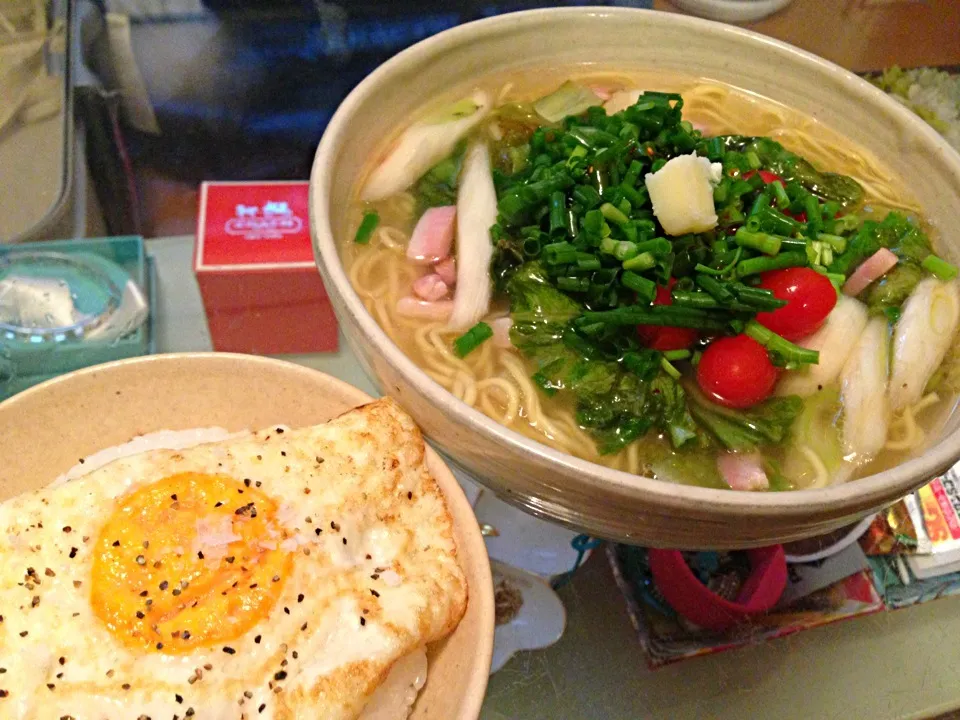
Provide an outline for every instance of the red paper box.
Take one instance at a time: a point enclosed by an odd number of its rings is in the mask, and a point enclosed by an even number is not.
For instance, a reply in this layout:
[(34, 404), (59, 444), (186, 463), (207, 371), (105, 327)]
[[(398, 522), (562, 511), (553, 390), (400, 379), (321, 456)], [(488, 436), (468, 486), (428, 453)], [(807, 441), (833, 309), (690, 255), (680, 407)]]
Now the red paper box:
[(314, 260), (308, 222), (308, 182), (278, 181), (274, 182), (206, 182), (201, 185), (194, 269), (202, 296), (214, 350), (255, 354), (287, 354), (334, 351), (338, 348), (337, 321)]

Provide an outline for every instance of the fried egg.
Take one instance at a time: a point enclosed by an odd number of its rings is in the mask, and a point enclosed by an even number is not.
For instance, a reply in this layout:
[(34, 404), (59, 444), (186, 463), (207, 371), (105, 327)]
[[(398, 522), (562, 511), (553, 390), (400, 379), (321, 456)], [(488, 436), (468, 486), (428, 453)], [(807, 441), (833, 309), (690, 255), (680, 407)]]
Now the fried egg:
[(66, 483), (0, 503), (0, 718), (99, 720), (217, 719), (357, 718), (395, 666), (414, 664), (423, 675), (421, 646), (451, 633), (465, 612), (468, 586), (457, 559), (451, 519), (437, 484), (425, 467), (423, 439), (412, 420), (390, 399), (356, 409), (325, 425), (295, 430), (279, 426), (178, 450), (153, 450), (117, 460)]

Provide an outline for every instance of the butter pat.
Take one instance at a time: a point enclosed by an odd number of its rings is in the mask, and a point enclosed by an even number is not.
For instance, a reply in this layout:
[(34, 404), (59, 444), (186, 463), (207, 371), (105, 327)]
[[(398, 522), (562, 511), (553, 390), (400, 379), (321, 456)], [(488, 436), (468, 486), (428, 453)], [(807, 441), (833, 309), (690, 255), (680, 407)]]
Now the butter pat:
[(714, 206), (713, 189), (720, 182), (723, 166), (691, 153), (671, 159), (658, 172), (645, 175), (645, 182), (653, 207), (654, 214), (668, 235), (676, 236), (691, 233), (705, 232), (715, 227), (718, 220)]

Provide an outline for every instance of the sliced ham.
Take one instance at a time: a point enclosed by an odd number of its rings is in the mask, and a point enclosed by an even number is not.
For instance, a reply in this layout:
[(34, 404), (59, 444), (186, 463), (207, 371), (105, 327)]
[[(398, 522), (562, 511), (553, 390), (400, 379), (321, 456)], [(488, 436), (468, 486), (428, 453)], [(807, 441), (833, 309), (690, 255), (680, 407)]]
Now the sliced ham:
[(734, 453), (726, 452), (717, 456), (717, 467), (722, 477), (731, 489), (738, 490), (765, 490), (769, 488), (769, 480), (763, 467), (763, 457), (758, 453)]
[(437, 272), (418, 278), (413, 284), (413, 290), (414, 294), (423, 300), (432, 302), (440, 300), (448, 294), (448, 286)]
[(432, 265), (448, 257), (453, 244), (457, 210), (456, 206), (442, 206), (428, 209), (420, 218), (414, 230), (406, 251), (407, 258), (412, 262), (419, 265)]
[(448, 287), (455, 285), (457, 276), (456, 261), (454, 257), (450, 256), (442, 260), (434, 266), (434, 271), (441, 277)]
[(854, 297), (858, 295), (872, 283), (880, 278), (894, 267), (898, 261), (897, 256), (887, 248), (881, 248), (866, 260), (849, 276), (843, 287), (843, 293), (849, 296)]
[(429, 319), (441, 321), (447, 320), (453, 311), (453, 300), (440, 300), (431, 302), (408, 296), (397, 300), (396, 310), (398, 314), (405, 317), (421, 319)]

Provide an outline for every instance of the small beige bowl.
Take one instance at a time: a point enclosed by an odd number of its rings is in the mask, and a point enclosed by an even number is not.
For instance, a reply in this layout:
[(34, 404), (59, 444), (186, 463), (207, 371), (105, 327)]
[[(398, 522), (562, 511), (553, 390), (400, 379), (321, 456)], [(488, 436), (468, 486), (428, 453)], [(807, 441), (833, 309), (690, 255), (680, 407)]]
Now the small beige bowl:
[(364, 80), (339, 107), (318, 148), (311, 179), (311, 227), (318, 264), (348, 342), (371, 377), (404, 405), (439, 448), (502, 498), (533, 513), (603, 537), (659, 547), (696, 548), (750, 547), (827, 533), (893, 501), (950, 467), (960, 456), (957, 414), (924, 455), (883, 473), (832, 488), (786, 493), (745, 493), (671, 484), (634, 476), (569, 456), (507, 429), (455, 398), (406, 357), (381, 329), (353, 289), (337, 254), (351, 195), (371, 151), (420, 105), (473, 79), (519, 68), (555, 68), (588, 63), (602, 68), (637, 67), (711, 78), (766, 96), (812, 116), (883, 159), (902, 176), (941, 233), (941, 252), (954, 262), (960, 259), (960, 235), (955, 231), (960, 213), (960, 156), (924, 122), (876, 88), (838, 66), (773, 39), (730, 26), (679, 15), (618, 8), (555, 8), (501, 16), (454, 28), (401, 52)]
[[(219, 426), (232, 431), (263, 427), (279, 422), (295, 427), (322, 423), (372, 399), (363, 392), (328, 375), (283, 361), (243, 355), (199, 353), (152, 356), (96, 366), (53, 379), (0, 403), (0, 500), (42, 487), (94, 451), (129, 441), (135, 435), (161, 430)], [(457, 629), (447, 639), (428, 647), (428, 682), (421, 692), (411, 719), (475, 720), (479, 716), (490, 669), (494, 630), (494, 606), (491, 570), (477, 520), (456, 479), (435, 452), (427, 448), (427, 464), (444, 493), (453, 519), (460, 560), (468, 578), (469, 608)]]

